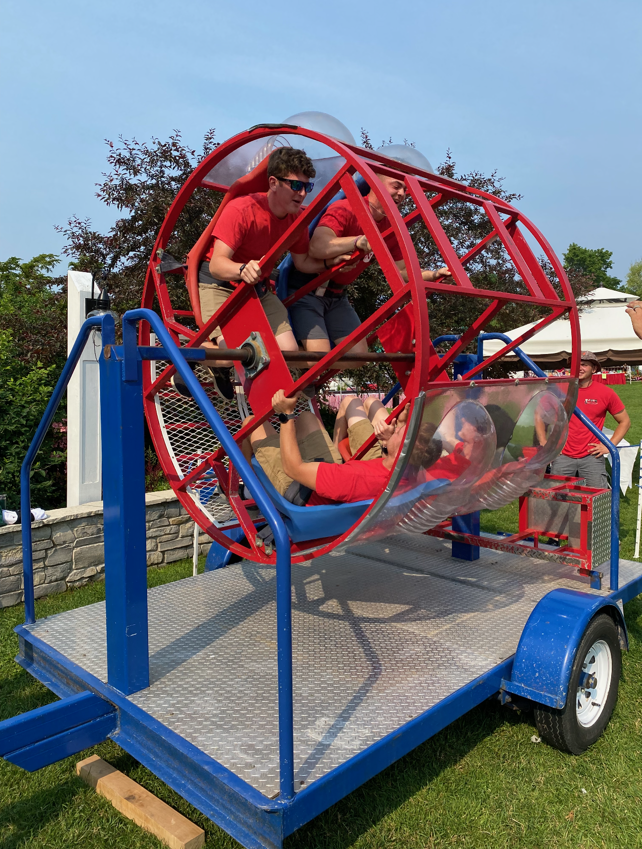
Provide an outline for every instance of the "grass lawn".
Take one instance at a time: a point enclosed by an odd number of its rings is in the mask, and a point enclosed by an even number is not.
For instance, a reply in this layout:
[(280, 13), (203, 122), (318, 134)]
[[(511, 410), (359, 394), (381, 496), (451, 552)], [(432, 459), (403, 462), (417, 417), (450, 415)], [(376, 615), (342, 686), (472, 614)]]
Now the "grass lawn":
[[(625, 607), (632, 649), (625, 655), (619, 702), (605, 735), (584, 756), (572, 757), (530, 740), (536, 732), (530, 716), (509, 711), (490, 701), (462, 718), (307, 825), (285, 842), (288, 849), (359, 849), (477, 847), (566, 847), (580, 849), (642, 846), (642, 595)], [(238, 847), (236, 843), (113, 743), (108, 742), (31, 775), (0, 759), (0, 846), (4, 849), (62, 849), (67, 847), (135, 849), (161, 846), (160, 842), (133, 825), (75, 776), (74, 763), (90, 754), (98, 754), (204, 828), (210, 849)], [(12, 661), (18, 647), (13, 627), (23, 621), (23, 606), (0, 611), (0, 720), (53, 701), (53, 695)], [(104, 599), (104, 584), (98, 584), (35, 602), (38, 618)], [(633, 420), (629, 441), (638, 443), (642, 435), (642, 385), (616, 387)], [(632, 489), (622, 501), (622, 556), (632, 558), (638, 492)], [(150, 587), (192, 574), (188, 561), (148, 572)], [(483, 517), (484, 528), (510, 530), (517, 525), (517, 510), (512, 506)]]

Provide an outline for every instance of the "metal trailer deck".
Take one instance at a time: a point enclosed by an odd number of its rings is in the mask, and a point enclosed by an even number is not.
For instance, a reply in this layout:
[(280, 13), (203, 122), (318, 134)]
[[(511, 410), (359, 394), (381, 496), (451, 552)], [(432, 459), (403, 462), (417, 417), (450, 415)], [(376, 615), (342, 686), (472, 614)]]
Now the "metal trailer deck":
[[(329, 555), (292, 568), (294, 737), (295, 802), (277, 830), (283, 837), (409, 750), (500, 689), (502, 679), (510, 676), (511, 663), (526, 621), (540, 599), (555, 588), (575, 589), (626, 601), (642, 591), (642, 564), (620, 560), (620, 591), (592, 590), (571, 566), (482, 549), (480, 560), (469, 562), (452, 558), (448, 542), (425, 536), (396, 536), (335, 556)], [(148, 590), (150, 686), (125, 698), (107, 685), (107, 650), (104, 602), (65, 612), (19, 628), (21, 664), (61, 696), (90, 688), (121, 708), (120, 728), (111, 737), (247, 846), (281, 845), (275, 833), (271, 839), (254, 815), (241, 827), (221, 815), (220, 789), (210, 785), (211, 800), (204, 805), (202, 767), (222, 779), (228, 790), (268, 809), (279, 791), (279, 760), (275, 570), (247, 561)], [(170, 762), (182, 755), (189, 755), (181, 762), (182, 781)]]
[[(565, 707), (571, 686), (590, 692), (603, 679), (614, 694), (610, 677), (580, 672), (575, 657), (594, 618), (601, 617), (604, 638), (626, 645), (620, 604), (642, 592), (642, 564), (618, 560), (618, 454), (614, 447), (614, 486), (608, 583), (591, 571), (593, 587), (571, 565), (482, 548), (479, 560), (454, 558), (449, 542), (423, 535), (396, 535), (294, 565), (284, 523), (157, 315), (146, 309), (123, 315), (123, 347), (116, 346), (112, 315), (86, 319), (21, 469), (23, 513), (29, 515), (31, 465), (92, 328), (101, 326), (103, 349), (100, 360), (104, 490), (106, 601), (35, 621), (31, 525), (22, 523), (26, 625), (18, 626), (20, 664), (59, 696), (61, 700), (0, 723), (0, 756), (31, 772), (110, 738), (248, 849), (281, 849), (284, 838), (473, 707), (502, 690), (506, 697), (524, 698), (557, 710)], [(147, 590), (143, 446), (142, 362), (160, 358), (171, 359), (253, 496), (275, 537), (275, 556), (247, 561)], [(148, 320), (163, 347), (137, 347), (136, 322)]]

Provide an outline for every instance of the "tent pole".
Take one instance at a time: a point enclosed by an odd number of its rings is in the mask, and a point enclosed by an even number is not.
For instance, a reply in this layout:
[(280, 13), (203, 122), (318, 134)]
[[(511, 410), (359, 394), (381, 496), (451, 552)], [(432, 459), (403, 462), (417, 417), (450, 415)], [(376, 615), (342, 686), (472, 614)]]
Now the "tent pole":
[(640, 460), (640, 465), (638, 481), (638, 518), (635, 527), (635, 551), (633, 555), (636, 558), (640, 556), (640, 529), (642, 518), (642, 498), (640, 497), (642, 494), (642, 440), (640, 440), (640, 452), (639, 456)]

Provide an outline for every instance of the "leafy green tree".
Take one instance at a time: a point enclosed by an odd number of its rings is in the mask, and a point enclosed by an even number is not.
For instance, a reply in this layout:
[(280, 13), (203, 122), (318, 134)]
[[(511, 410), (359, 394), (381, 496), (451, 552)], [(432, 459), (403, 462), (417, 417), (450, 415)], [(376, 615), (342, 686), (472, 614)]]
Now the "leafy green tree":
[(591, 249), (582, 247), (572, 242), (563, 257), (564, 266), (567, 270), (585, 276), (591, 280), (595, 288), (600, 287), (619, 289), (622, 280), (608, 274), (613, 264), (611, 258), (613, 253), (603, 248)]
[[(64, 279), (50, 276), (59, 259), (51, 254), (42, 254), (25, 263), (13, 256), (0, 264), (0, 491), (7, 493), (9, 506), (19, 506), (19, 481), (20, 467), (32, 438), (40, 421), (66, 358), (66, 295)], [(58, 412), (56, 424), (45, 440), (33, 468), (32, 479), (32, 504), (49, 509), (64, 504), (65, 490), (66, 443), (64, 427), (65, 403)]]
[[(156, 238), (167, 211), (179, 190), (199, 162), (216, 147), (215, 130), (211, 129), (205, 134), (201, 153), (186, 146), (177, 130), (166, 142), (153, 138), (150, 144), (119, 138), (118, 144), (108, 140), (108, 170), (95, 195), (108, 206), (122, 214), (106, 234), (101, 234), (92, 228), (91, 221), (74, 216), (63, 226), (55, 227), (68, 239), (62, 253), (72, 259), (71, 266), (82, 271), (95, 272), (104, 267), (110, 272), (108, 287), (113, 297), (113, 307), (119, 312), (139, 307), (146, 272)], [(200, 187), (193, 195), (180, 216), (167, 249), (176, 258), (182, 260), (195, 243), (217, 208), (222, 195)], [(172, 302), (179, 308), (188, 308), (186, 289), (177, 276), (170, 275), (168, 281)]]
[(642, 297), (642, 258), (636, 262), (632, 263), (627, 274), (626, 281), (626, 290), (631, 293)]

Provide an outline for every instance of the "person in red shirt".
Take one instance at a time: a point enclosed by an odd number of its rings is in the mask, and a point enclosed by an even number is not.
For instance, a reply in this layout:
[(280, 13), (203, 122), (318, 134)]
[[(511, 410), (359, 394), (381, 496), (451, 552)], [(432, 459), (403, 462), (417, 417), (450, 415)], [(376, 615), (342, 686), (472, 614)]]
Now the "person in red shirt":
[[(272, 405), (281, 422), (279, 435), (268, 422), (255, 429), (250, 438), (254, 454), (278, 492), (295, 505), (315, 505), (361, 501), (377, 497), (384, 489), (404, 437), (406, 422), (395, 420), (384, 427), (378, 427), (377, 439), (381, 442), (381, 456), (370, 459), (344, 461), (319, 420), (312, 412), (306, 411), (297, 416), (294, 412), (297, 397), (287, 398), (283, 390), (279, 390), (272, 399)], [(362, 405), (360, 417), (354, 408), (350, 416), (356, 421), (369, 419)], [(370, 433), (374, 432), (371, 424)]]
[[(343, 269), (321, 287), (295, 302), (290, 308), (294, 333), (306, 350), (325, 352), (330, 351), (330, 340), (336, 344), (349, 335), (362, 323), (347, 297), (347, 287), (357, 279), (363, 268), (356, 263)], [(365, 263), (372, 259), (372, 249), (351, 207), (348, 199), (331, 203), (321, 218), (311, 238), (309, 256), (334, 266), (356, 250), (362, 251)], [(400, 205), (406, 196), (406, 184), (401, 180), (379, 173), (378, 177), (396, 205)], [(392, 226), (375, 193), (371, 191), (367, 197), (370, 213), (379, 230), (383, 232)], [(396, 243), (390, 246), (391, 256), (400, 270), (404, 281), (408, 279), (404, 261), (399, 247)], [(290, 277), (289, 295), (308, 282), (311, 277), (294, 272)], [(451, 277), (450, 271), (445, 267), (436, 271), (422, 270), (422, 279), (431, 281), (443, 277)], [(367, 352), (366, 340), (362, 340), (351, 349), (358, 352)]]
[[(208, 321), (240, 284), (255, 287), (279, 346), (283, 351), (298, 351), (298, 346), (291, 329), (286, 308), (273, 292), (270, 278), (273, 265), (261, 269), (260, 261), (296, 220), (300, 213), (305, 196), (313, 189), (314, 165), (304, 151), (283, 146), (271, 154), (267, 170), (269, 190), (232, 199), (225, 207), (213, 230), (211, 246), (199, 268), (199, 293), (203, 320)], [(294, 264), (299, 271), (318, 274), (329, 266), (324, 261), (310, 257), (308, 232), (305, 226), (290, 249)], [(229, 371), (231, 361), (212, 371), (218, 393), (229, 400), (234, 397)], [(219, 327), (212, 330), (210, 347), (226, 347)], [(181, 394), (190, 394), (178, 377), (172, 383)], [(341, 261), (347, 257), (336, 257), (335, 264)]]
[[(562, 452), (552, 464), (551, 471), (553, 475), (574, 476), (585, 478), (587, 487), (609, 488), (604, 456), (608, 451), (575, 416), (571, 414), (567, 440)], [(593, 374), (601, 368), (599, 361), (593, 352), (584, 351), (581, 355), (577, 406), (601, 431), (608, 411), (618, 423), (611, 440), (615, 446), (623, 439), (630, 427), (630, 418), (621, 400), (614, 390), (603, 384), (592, 380)]]

